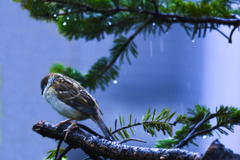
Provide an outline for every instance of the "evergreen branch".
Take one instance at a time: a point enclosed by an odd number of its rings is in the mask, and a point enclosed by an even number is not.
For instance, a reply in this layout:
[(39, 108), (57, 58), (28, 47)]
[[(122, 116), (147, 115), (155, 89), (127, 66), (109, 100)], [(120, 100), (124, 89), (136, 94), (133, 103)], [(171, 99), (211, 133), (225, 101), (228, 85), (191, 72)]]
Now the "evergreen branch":
[(173, 123), (160, 122), (156, 121), (143, 121), (145, 122), (140, 122), (132, 124), (130, 124), (127, 126), (122, 127), (114, 130), (111, 134), (114, 134), (122, 130), (123, 130), (133, 127), (146, 124), (151, 124), (156, 122), (159, 123), (171, 125), (175, 125), (176, 123), (173, 124)]
[(122, 53), (125, 49), (130, 43), (137, 35), (138, 34), (149, 24), (152, 19), (150, 19), (140, 27), (137, 30), (133, 35), (129, 37), (126, 43), (120, 48), (118, 52), (115, 56), (116, 57), (113, 57), (108, 65), (101, 73), (97, 75), (95, 79), (98, 79), (100, 77), (111, 68)]
[(205, 118), (197, 124), (196, 124), (192, 130), (191, 131), (186, 138), (187, 139), (199, 129), (200, 127), (201, 126), (207, 122), (211, 119), (217, 116), (217, 114), (211, 114), (211, 115), (206, 118)]
[[(213, 131), (218, 131), (222, 134), (228, 135), (228, 132), (227, 132), (221, 128), (223, 127), (231, 132), (234, 132), (234, 128), (232, 128), (236, 125), (240, 125), (240, 111), (238, 108), (225, 106), (220, 106), (220, 109), (216, 108), (216, 112), (213, 114), (210, 113), (210, 109), (205, 106), (196, 105), (194, 109), (187, 109), (189, 110), (188, 114), (194, 115), (191, 117), (187, 117), (186, 121), (184, 122), (183, 120), (183, 125), (181, 129), (181, 130), (176, 131), (174, 136), (172, 138), (168, 139), (159, 140), (155, 147), (162, 148), (180, 148), (186, 145), (188, 145), (189, 142), (195, 145), (198, 145), (193, 142), (193, 140), (198, 136), (213, 136)], [(214, 118), (216, 118), (217, 122), (217, 125), (213, 127), (210, 123), (210, 120)], [(219, 136), (218, 132), (217, 133)]]
[(226, 115), (230, 115), (232, 114), (230, 111), (229, 113), (213, 114), (210, 115), (206, 118), (205, 118), (199, 122), (199, 123), (194, 126), (194, 127), (185, 139), (175, 146), (174, 148), (181, 148), (186, 145), (188, 144), (188, 142), (195, 138), (197, 136), (201, 135), (205, 133), (209, 133), (214, 130), (225, 125), (225, 124), (229, 124), (228, 123), (233, 121), (233, 119), (231, 119), (227, 121), (225, 121), (213, 127), (200, 131), (196, 133), (195, 132), (203, 125), (211, 119), (216, 117), (219, 116)]
[(183, 140), (180, 144), (177, 145), (173, 148), (181, 148), (187, 144), (190, 140), (196, 137), (205, 133), (208, 133), (214, 130), (219, 128), (220, 127), (224, 126), (224, 125), (229, 123), (230, 122), (232, 121), (230, 120), (228, 121), (226, 121), (211, 128), (204, 130), (203, 130), (192, 135)]
[(75, 6), (84, 7), (85, 9), (80, 11), (86, 12), (101, 13), (105, 14), (123, 12), (137, 13), (140, 14), (150, 15), (154, 16), (154, 20), (159, 20), (158, 19), (164, 22), (179, 23), (183, 22), (186, 23), (196, 24), (203, 23), (214, 23), (226, 25), (233, 25), (235, 26), (240, 24), (240, 20), (237, 15), (233, 14), (232, 13), (231, 17), (226, 18), (214, 17), (203, 17), (205, 16), (199, 17), (189, 17), (185, 15), (174, 14), (164, 13), (159, 13), (157, 14), (154, 12), (146, 10), (124, 8), (120, 7), (117, 9), (104, 9), (106, 10), (95, 9), (85, 4), (79, 2), (73, 1), (53, 0), (45, 0), (47, 1), (33, 2), (36, 3), (40, 3), (53, 2), (66, 4)]
[[(115, 130), (110, 134), (112, 134), (116, 137), (115, 133), (118, 133), (123, 139), (130, 138), (130, 137), (126, 129), (130, 129), (130, 130), (133, 136), (134, 134), (133, 130), (135, 126), (139, 126), (142, 125), (145, 132), (146, 132), (152, 135), (153, 136), (157, 136), (156, 132), (162, 131), (164, 135), (167, 133), (171, 136), (172, 136), (172, 126), (177, 124), (178, 123), (185, 123), (186, 119), (187, 118), (185, 114), (183, 115), (178, 115), (174, 123), (169, 123), (169, 122), (175, 114), (175, 112), (171, 113), (169, 112), (172, 110), (165, 107), (164, 107), (161, 112), (157, 115), (155, 114), (156, 112), (156, 108), (153, 112), (153, 114), (150, 113), (150, 109), (151, 109), (150, 107), (144, 116), (143, 114), (142, 121), (137, 123), (136, 122), (136, 118), (134, 123), (133, 125), (131, 121), (132, 117), (130, 113), (129, 124), (126, 126), (125, 127), (124, 116), (119, 115), (120, 128), (117, 129), (117, 118), (115, 121)], [(119, 139), (117, 138), (116, 138), (117, 140)]]
[(57, 160), (61, 160), (73, 147), (69, 145), (60, 155)]

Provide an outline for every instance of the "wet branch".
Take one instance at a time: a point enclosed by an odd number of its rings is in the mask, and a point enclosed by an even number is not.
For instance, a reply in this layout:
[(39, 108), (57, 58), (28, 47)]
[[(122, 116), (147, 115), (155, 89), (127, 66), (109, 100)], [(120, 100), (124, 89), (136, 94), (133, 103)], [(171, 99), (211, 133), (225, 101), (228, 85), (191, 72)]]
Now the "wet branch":
[[(68, 136), (66, 143), (70, 146), (65, 152), (69, 151), (69, 149), (74, 148), (80, 148), (93, 159), (97, 159), (100, 155), (104, 158), (116, 159), (117, 160), (123, 159), (128, 160), (156, 160), (163, 159), (165, 160), (180, 159), (184, 158), (184, 160), (201, 160), (201, 155), (197, 153), (189, 152), (185, 150), (177, 149), (162, 149), (152, 148), (140, 147), (125, 145), (121, 145), (119, 142), (111, 141), (88, 134), (84, 132), (78, 128), (71, 130)], [(65, 133), (62, 131), (70, 125), (68, 124), (64, 124), (57, 127), (54, 125), (44, 121), (39, 121), (37, 124), (33, 125), (33, 130), (44, 137), (52, 138), (56, 140), (60, 140), (64, 139)]]

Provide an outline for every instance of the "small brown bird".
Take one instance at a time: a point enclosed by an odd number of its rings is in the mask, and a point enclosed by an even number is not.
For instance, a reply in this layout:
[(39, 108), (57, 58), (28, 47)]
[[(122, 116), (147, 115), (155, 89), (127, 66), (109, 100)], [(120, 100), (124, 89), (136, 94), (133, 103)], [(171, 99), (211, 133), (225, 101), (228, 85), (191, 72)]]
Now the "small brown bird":
[(66, 132), (65, 141), (70, 130), (74, 128), (77, 122), (77, 121), (84, 120), (89, 118), (95, 122), (105, 135), (105, 138), (110, 140), (110, 137), (114, 138), (113, 137), (108, 129), (104, 123), (101, 117), (103, 115), (97, 104), (96, 100), (88, 93), (86, 89), (81, 86), (78, 82), (66, 76), (56, 73), (52, 73), (44, 77), (41, 81), (41, 86), (42, 94), (48, 103), (52, 105), (52, 107), (62, 115), (70, 119), (68, 119), (59, 123), (58, 125), (75, 120), (75, 122), (70, 125), (65, 131)]

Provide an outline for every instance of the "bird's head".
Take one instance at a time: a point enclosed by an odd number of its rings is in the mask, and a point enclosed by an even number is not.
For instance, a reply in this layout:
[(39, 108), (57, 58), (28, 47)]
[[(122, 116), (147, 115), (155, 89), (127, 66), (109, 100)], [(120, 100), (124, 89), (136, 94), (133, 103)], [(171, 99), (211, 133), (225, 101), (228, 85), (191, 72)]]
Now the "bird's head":
[(58, 73), (50, 73), (50, 74), (44, 77), (41, 81), (40, 88), (41, 86), (41, 92), (42, 96), (44, 92), (50, 85), (51, 87), (51, 85), (55, 80), (56, 79), (60, 77), (62, 77), (62, 75)]

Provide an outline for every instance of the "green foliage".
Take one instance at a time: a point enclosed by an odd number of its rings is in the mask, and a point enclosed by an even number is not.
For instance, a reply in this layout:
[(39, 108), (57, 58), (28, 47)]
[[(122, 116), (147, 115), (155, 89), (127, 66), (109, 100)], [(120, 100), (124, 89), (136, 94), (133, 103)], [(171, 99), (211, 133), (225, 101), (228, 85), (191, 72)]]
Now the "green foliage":
[[(145, 36), (149, 33), (155, 35), (158, 31), (158, 35), (168, 32), (173, 24), (178, 23), (184, 28), (188, 36), (193, 40), (196, 36), (201, 37), (205, 37), (208, 30), (216, 30), (231, 42), (232, 32), (229, 37), (224, 34), (218, 29), (221, 24), (237, 27), (239, 24), (238, 19), (233, 14), (240, 14), (240, 8), (236, 9), (231, 9), (231, 0), (205, 0), (194, 2), (182, 0), (117, 0), (119, 1), (111, 0), (12, 0), (15, 2), (20, 2), (23, 8), (29, 11), (31, 17), (40, 20), (57, 23), (59, 33), (69, 40), (83, 38), (90, 40), (96, 39), (101, 40), (107, 35), (115, 35), (114, 45), (110, 50), (110, 54), (109, 58), (104, 57), (99, 59), (92, 67), (85, 76), (78, 71), (69, 67), (67, 68), (60, 65), (51, 68), (51, 72), (63, 73), (75, 79), (90, 90), (94, 91), (98, 88), (104, 89), (114, 80), (118, 77), (118, 67), (114, 64), (119, 58), (119, 65), (123, 64), (125, 59), (131, 64), (129, 56), (129, 52), (136, 58), (138, 54), (137, 47), (133, 40), (137, 35), (142, 34)], [(123, 35), (134, 33), (128, 38), (124, 37)]]
[[(119, 116), (120, 129), (119, 127), (117, 130), (117, 119), (115, 122), (115, 131), (112, 132), (112, 134), (116, 133), (117, 132), (120, 137), (124, 139), (130, 138), (130, 136), (126, 129), (129, 129), (134, 137), (135, 126), (142, 125), (144, 130), (144, 131), (153, 136), (157, 136), (157, 133), (155, 132), (160, 132), (161, 130), (165, 136), (166, 133), (171, 136), (172, 134), (171, 124), (170, 121), (175, 114), (175, 112), (171, 113), (170, 114), (171, 109), (167, 109), (165, 106), (162, 111), (157, 115), (156, 114), (156, 108), (151, 115), (151, 113), (150, 107), (148, 110), (144, 116), (143, 114), (142, 121), (137, 123), (137, 119), (136, 118), (133, 124), (132, 121), (132, 116), (130, 113), (129, 121), (128, 125), (125, 125), (125, 121), (124, 116)], [(175, 123), (181, 122), (185, 122), (186, 120), (186, 115), (179, 115), (176, 120)], [(118, 141), (120, 139), (115, 135), (113, 136), (115, 136)]]
[[(16, 2), (21, 2), (24, 9), (27, 9), (30, 13), (31, 17), (41, 20), (51, 21), (57, 24), (59, 32), (69, 40), (74, 39), (84, 38), (87, 40), (95, 39), (100, 40), (104, 38), (104, 33), (117, 35), (125, 33), (125, 34), (134, 29), (133, 27), (144, 23), (153, 16), (155, 16), (154, 23), (162, 23), (167, 22), (168, 24), (179, 23), (178, 16), (162, 17), (161, 16), (157, 17), (154, 14), (155, 8), (152, 0), (146, 0), (142, 1), (136, 0), (120, 0), (118, 8), (124, 8), (121, 12), (116, 9), (116, 5), (114, 0), (52, 0), (48, 1), (36, 0), (12, 0)], [(232, 18), (231, 13), (239, 14), (239, 9), (232, 9), (230, 6), (232, 2), (228, 0), (213, 0), (209, 2), (201, 1), (196, 2), (181, 0), (156, 0), (156, 4), (160, 13), (165, 14), (163, 13), (169, 14), (170, 13), (191, 18), (197, 20), (205, 17), (212, 18), (210, 17), (225, 18)], [(195, 29), (199, 28), (199, 25), (195, 25)]]
[(155, 148), (173, 148), (176, 143), (177, 145), (178, 141), (172, 138), (168, 138), (168, 139), (161, 140), (157, 140), (157, 144), (155, 144)]
[[(49, 153), (48, 157), (44, 160), (54, 160), (57, 150), (58, 149), (53, 149), (55, 150), (51, 150), (46, 153)], [(65, 150), (63, 148), (59, 148), (59, 154), (60, 154)], [(65, 154), (61, 160), (67, 160), (67, 156)]]
[(54, 64), (53, 65), (50, 69), (51, 74), (52, 73), (54, 72), (56, 73), (60, 73), (74, 79), (80, 83), (83, 87), (87, 88), (91, 91), (95, 91), (98, 88), (102, 88), (100, 89), (105, 90), (105, 86), (108, 86), (111, 82), (111, 81), (116, 79), (118, 76), (118, 72), (119, 68), (115, 65), (110, 66), (106, 71), (106, 67), (107, 67), (109, 62), (107, 58), (105, 57), (104, 57), (100, 59), (91, 67), (87, 74), (83, 74), (75, 69), (68, 67), (65, 68), (63, 65), (58, 63)]
[[(180, 148), (184, 146), (184, 145), (188, 145), (188, 142), (193, 143), (191, 144), (198, 145), (192, 141), (198, 136), (203, 137), (205, 136), (208, 137), (213, 136), (213, 131), (217, 131), (222, 134), (228, 135), (227, 131), (222, 128), (224, 128), (232, 132), (234, 132), (234, 125), (240, 125), (240, 111), (238, 108), (225, 106), (220, 106), (220, 108), (216, 108), (216, 113), (211, 113), (209, 108), (205, 106), (196, 105), (194, 109), (188, 109), (188, 113), (193, 116), (191, 116), (187, 117), (186, 121), (183, 122), (183, 125), (181, 129), (175, 132), (175, 135), (170, 139), (168, 139), (158, 140), (156, 146), (158, 148), (171, 148), (175, 147)], [(217, 122), (218, 123), (214, 126), (210, 125), (210, 120), (214, 118), (216, 118)], [(181, 123), (180, 120), (179, 123)]]

